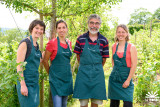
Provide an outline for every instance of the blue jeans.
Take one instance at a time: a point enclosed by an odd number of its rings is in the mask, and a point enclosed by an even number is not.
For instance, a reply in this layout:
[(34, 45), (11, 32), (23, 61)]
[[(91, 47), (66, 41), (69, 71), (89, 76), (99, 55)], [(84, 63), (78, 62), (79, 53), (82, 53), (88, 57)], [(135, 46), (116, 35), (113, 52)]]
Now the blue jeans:
[(68, 96), (60, 96), (56, 95), (52, 97), (53, 99), (53, 106), (56, 107), (67, 107), (67, 102)]

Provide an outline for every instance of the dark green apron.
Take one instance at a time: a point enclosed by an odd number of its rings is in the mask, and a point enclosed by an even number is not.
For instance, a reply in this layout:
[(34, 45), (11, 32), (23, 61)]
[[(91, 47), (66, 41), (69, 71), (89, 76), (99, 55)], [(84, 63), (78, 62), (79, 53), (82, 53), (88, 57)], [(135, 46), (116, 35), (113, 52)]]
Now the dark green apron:
[(28, 96), (23, 96), (20, 91), (21, 87), (20, 83), (21, 82), (17, 81), (17, 91), (19, 100), (21, 107), (38, 107), (39, 103), (39, 74), (38, 70), (40, 62), (41, 53), (39, 49), (39, 48), (36, 50), (33, 44), (33, 40), (31, 35), (30, 38), (32, 46), (31, 52), (27, 59), (25, 60), (27, 63), (25, 67), (25, 70), (23, 72), (25, 82), (28, 89)]
[(133, 102), (133, 97), (134, 85), (132, 81), (132, 80), (131, 78), (130, 84), (127, 88), (123, 88), (122, 86), (125, 81), (126, 81), (128, 77), (130, 72), (130, 68), (128, 66), (127, 68), (126, 59), (126, 53), (127, 47), (127, 43), (126, 41), (125, 46), (124, 53), (122, 58), (119, 58), (117, 54), (118, 46), (119, 45), (117, 45), (115, 53), (113, 56), (114, 64), (114, 66), (109, 78), (108, 93), (108, 98), (111, 99), (118, 100), (129, 101)]
[(103, 68), (102, 63), (102, 57), (99, 50), (99, 40), (98, 40), (96, 45), (89, 45), (88, 40), (87, 38), (85, 44), (82, 54), (80, 56), (80, 63), (78, 71), (76, 78), (76, 80), (73, 94), (73, 98), (84, 99), (88, 99), (90, 98), (95, 99), (106, 100), (107, 99), (106, 95), (105, 80)]
[(57, 54), (54, 60), (53, 60), (49, 70), (49, 81), (51, 89), (52, 96), (58, 95), (61, 96), (67, 96), (73, 93), (73, 84), (71, 68), (70, 62), (70, 58), (72, 54), (70, 48), (69, 49), (69, 45), (66, 40), (67, 45), (68, 44), (68, 48), (66, 49), (65, 49), (62, 47), (60, 45), (59, 37), (57, 37), (58, 45), (58, 49)]

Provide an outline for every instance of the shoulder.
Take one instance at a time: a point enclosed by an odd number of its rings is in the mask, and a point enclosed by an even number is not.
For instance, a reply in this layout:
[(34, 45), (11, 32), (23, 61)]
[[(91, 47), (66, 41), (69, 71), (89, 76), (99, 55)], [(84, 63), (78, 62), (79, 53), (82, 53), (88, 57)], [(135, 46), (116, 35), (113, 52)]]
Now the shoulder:
[(135, 48), (136, 48), (134, 44), (130, 43), (128, 43), (128, 47)]
[(136, 46), (134, 44), (130, 43), (128, 45), (130, 48), (131, 53), (132, 52), (136, 52)]
[(71, 42), (67, 37), (66, 40), (68, 43), (72, 43)]
[(49, 40), (47, 44), (53, 44), (57, 43), (57, 38), (52, 38), (54, 39)]
[(27, 42), (25, 43), (31, 42), (29, 38), (28, 37), (23, 39), (22, 39), (20, 43), (21, 44), (23, 42)]
[(19, 45), (18, 50), (26, 50), (27, 48), (27, 43), (25, 42), (21, 42)]
[(19, 46), (22, 44), (26, 44), (27, 45), (31, 44), (31, 42), (29, 38), (24, 38), (24, 40), (23, 38), (19, 44)]
[(108, 42), (107, 38), (102, 35), (99, 33), (98, 37), (99, 35), (98, 39), (102, 42), (106, 44), (108, 44)]
[(67, 38), (66, 39), (66, 40), (70, 46), (71, 48), (72, 44), (71, 41)]
[(112, 48), (115, 48), (117, 45), (117, 43), (114, 43), (112, 46)]
[(79, 40), (85, 40), (87, 37), (87, 33), (85, 33), (81, 35), (76, 39)]

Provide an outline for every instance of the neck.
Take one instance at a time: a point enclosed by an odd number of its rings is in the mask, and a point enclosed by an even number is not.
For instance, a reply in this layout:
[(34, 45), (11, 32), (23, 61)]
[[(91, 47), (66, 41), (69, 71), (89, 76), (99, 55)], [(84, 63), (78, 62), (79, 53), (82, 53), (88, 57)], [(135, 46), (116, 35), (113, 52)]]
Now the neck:
[(65, 37), (61, 37), (59, 36), (60, 43), (61, 42), (65, 42)]
[(38, 39), (39, 38), (36, 38), (32, 36), (34, 46), (35, 44), (36, 46), (36, 43)]
[(119, 41), (118, 44), (119, 42), (119, 46), (124, 46), (126, 42), (127, 41)]
[(92, 37), (98, 37), (98, 33), (94, 34), (93, 34), (89, 32), (89, 36)]
[(89, 37), (92, 41), (93, 42), (98, 39), (98, 33), (94, 34), (89, 33)]

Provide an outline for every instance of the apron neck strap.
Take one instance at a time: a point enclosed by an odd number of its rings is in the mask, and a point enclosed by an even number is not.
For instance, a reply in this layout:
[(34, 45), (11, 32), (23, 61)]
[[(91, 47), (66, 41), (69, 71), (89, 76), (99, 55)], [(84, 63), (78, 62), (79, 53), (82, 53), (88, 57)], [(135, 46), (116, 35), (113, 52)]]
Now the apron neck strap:
[(57, 38), (58, 45), (60, 45), (60, 41), (58, 35)]
[(116, 47), (116, 49), (115, 53), (117, 53), (119, 42)]
[[(124, 55), (123, 53), (124, 58), (126, 56), (127, 44), (129, 43), (125, 42)], [(119, 43), (118, 43), (116, 47), (116, 49), (115, 54), (117, 52)]]
[(30, 38), (32, 44), (33, 46), (33, 40), (31, 35)]
[[(57, 37), (58, 44), (60, 47), (60, 42), (59, 37)], [(70, 46), (66, 39), (65, 39), (67, 46), (68, 44), (68, 46), (70, 50)]]
[(123, 57), (127, 57), (126, 56), (127, 45), (128, 43), (126, 41), (125, 45)]

